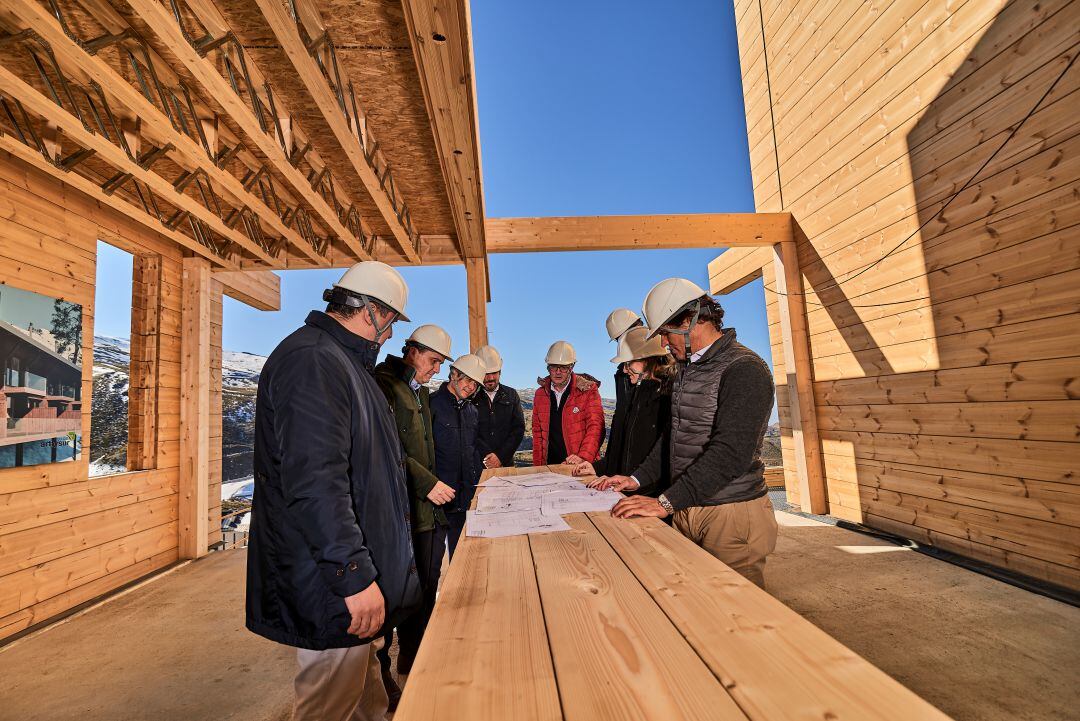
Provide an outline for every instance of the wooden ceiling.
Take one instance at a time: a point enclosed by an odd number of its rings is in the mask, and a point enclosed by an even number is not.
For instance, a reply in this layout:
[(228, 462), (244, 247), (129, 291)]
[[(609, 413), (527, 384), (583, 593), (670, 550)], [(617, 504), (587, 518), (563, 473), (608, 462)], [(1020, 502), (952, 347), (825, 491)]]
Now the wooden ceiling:
[(483, 201), (467, 1), (463, 0), (5, 0), (0, 8), (0, 148), (73, 185), (226, 269), (333, 267), (372, 257), (396, 264), (443, 263), (485, 256)]

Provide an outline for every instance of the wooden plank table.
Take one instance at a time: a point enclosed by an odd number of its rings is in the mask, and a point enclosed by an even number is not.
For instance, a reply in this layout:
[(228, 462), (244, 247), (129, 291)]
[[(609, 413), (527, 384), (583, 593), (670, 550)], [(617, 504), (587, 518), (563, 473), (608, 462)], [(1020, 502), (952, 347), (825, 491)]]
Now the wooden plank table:
[[(677, 719), (742, 720), (781, 719), (853, 721), (947, 719), (945, 715), (657, 519), (616, 520), (607, 513), (567, 515), (572, 531), (492, 539), (463, 537), (443, 581), (438, 601), (394, 721), (562, 721)], [(548, 470), (569, 474), (568, 466), (486, 470), (483, 478)]]

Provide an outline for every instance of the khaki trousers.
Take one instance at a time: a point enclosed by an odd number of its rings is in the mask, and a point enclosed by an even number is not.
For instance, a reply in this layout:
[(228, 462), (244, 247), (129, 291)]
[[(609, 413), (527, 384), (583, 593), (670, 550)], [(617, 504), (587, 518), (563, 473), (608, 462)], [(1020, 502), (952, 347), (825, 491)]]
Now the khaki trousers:
[(380, 665), (376, 653), (382, 640), (376, 640), (371, 643), (353, 647), (316, 651), (304, 649), (297, 649), (299, 668), (294, 684), (296, 697), (292, 717), (292, 721), (384, 721), (388, 705), (388, 697), (382, 681)]
[(713, 506), (695, 507), (676, 511), (673, 516), (673, 525), (684, 535), (715, 557), (758, 586), (764, 589), (764, 569), (767, 555), (775, 549), (778, 529), (772, 504), (767, 495), (750, 501)]

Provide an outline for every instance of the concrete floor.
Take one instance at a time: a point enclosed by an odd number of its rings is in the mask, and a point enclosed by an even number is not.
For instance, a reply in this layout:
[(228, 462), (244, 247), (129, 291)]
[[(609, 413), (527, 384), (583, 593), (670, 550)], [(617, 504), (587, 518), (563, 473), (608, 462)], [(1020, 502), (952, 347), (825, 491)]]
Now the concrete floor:
[[(781, 512), (781, 538), (767, 569), (768, 588), (783, 601), (956, 719), (976, 721), (1080, 719), (1080, 611), (878, 540)], [(289, 717), (294, 651), (256, 637), (243, 628), (244, 551), (229, 551), (186, 565), (87, 612), (0, 649), (0, 721), (102, 721), (280, 721)]]

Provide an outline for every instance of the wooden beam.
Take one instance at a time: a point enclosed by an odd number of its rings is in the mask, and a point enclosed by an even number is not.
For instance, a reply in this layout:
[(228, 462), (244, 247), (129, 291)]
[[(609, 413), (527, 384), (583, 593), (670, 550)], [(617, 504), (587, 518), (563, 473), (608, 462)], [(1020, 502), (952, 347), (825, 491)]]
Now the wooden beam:
[[(318, 65), (308, 52), (300, 36), (296, 23), (279, 0), (256, 0), (266, 21), (292, 63), (299, 77), (352, 166), (406, 256), (414, 263), (422, 262), (412, 239), (395, 211), (392, 201), (367, 159), (367, 154), (356, 134), (351, 130), (334, 94), (324, 78)], [(365, 139), (366, 145), (371, 146), (374, 141), (369, 134)], [(312, 7), (310, 12), (317, 16), (319, 11)], [(365, 233), (373, 234), (370, 228), (364, 227)]]
[(222, 258), (209, 249), (188, 236), (166, 227), (156, 218), (129, 203), (117, 195), (110, 195), (104, 192), (99, 185), (76, 173), (63, 171), (44, 159), (41, 153), (25, 145), (10, 135), (0, 134), (0, 149), (70, 186), (84, 193), (103, 205), (107, 206), (130, 218), (151, 231), (171, 240), (180, 246), (196, 253), (223, 268), (233, 270), (238, 268), (237, 263), (230, 259)]
[(151, 469), (156, 466), (158, 400), (159, 350), (161, 331), (160, 317), (162, 285), (161, 257), (157, 255), (140, 253), (133, 256), (131, 329), (130, 336), (130, 365), (128, 399), (128, 437), (127, 466), (129, 470)]
[(668, 249), (703, 247), (754, 247), (769, 246), (792, 239), (790, 213), (745, 213), (738, 214), (554, 217), (532, 218), (488, 218), (485, 222), (488, 252), (546, 252), (592, 250)]
[[(166, 116), (138, 90), (100, 57), (93, 56), (64, 33), (57, 20), (38, 3), (25, 0), (11, 0), (6, 7), (22, 24), (32, 28), (48, 41), (59, 62), (66, 68), (79, 71), (98, 84), (111, 102), (130, 110), (138, 117), (142, 135), (152, 140), (160, 147), (171, 143), (175, 149), (168, 156), (187, 171), (202, 169), (220, 193), (236, 207), (248, 207), (265, 223), (316, 264), (327, 266), (328, 261), (317, 253), (297, 232), (285, 226), (275, 212), (255, 195), (245, 190), (240, 180), (214, 164), (199, 145), (188, 136), (176, 130)], [(204, 128), (209, 124), (208, 142), (217, 142), (219, 125), (214, 119), (204, 120)], [(121, 20), (105, 18), (111, 33), (122, 31)], [(116, 12), (110, 8), (94, 8), (95, 19), (107, 11)], [(274, 260), (273, 265), (282, 265), (281, 261)], [(163, 60), (154, 66), (165, 66)]]
[(710, 281), (710, 294), (715, 295), (724, 295), (732, 292), (752, 281), (762, 277), (762, 267), (772, 262), (773, 251), (769, 248), (740, 247), (727, 250), (708, 264), (708, 273)]
[[(277, 171), (289, 181), (290, 185), (314, 210), (323, 223), (346, 244), (357, 257), (364, 260), (372, 259), (359, 240), (343, 224), (325, 199), (318, 194), (301, 171), (291, 164), (276, 139), (262, 131), (252, 111), (232, 89), (227, 81), (218, 71), (214, 63), (198, 54), (185, 39), (174, 18), (157, 0), (130, 0), (130, 6), (167, 46), (195, 79), (206, 94), (222, 107), (226, 113), (262, 152)], [(249, 70), (254, 70), (252, 61), (247, 59)], [(209, 26), (214, 24), (201, 17), (203, 22)], [(284, 111), (279, 102), (278, 111)]]
[(204, 259), (188, 257), (182, 260), (182, 310), (181, 333), (179, 526), (179, 553), (181, 558), (191, 559), (207, 554), (209, 499), (210, 456), (211, 274), (210, 265)]
[(482, 258), (486, 251), (483, 192), (469, 6), (467, 0), (401, 0), (420, 79), (463, 257)]
[(820, 436), (818, 432), (806, 316), (804, 290), (795, 241), (788, 241), (774, 245), (774, 259), (779, 310), (792, 430), (800, 502), (803, 511), (816, 514), (824, 514), (828, 511)]
[(159, 175), (131, 160), (123, 150), (100, 135), (88, 132), (74, 115), (59, 106), (13, 74), (6, 68), (0, 65), (0, 91), (18, 100), (29, 112), (63, 128), (63, 133), (81, 146), (95, 151), (95, 156), (107, 162), (118, 171), (129, 174), (146, 185), (161, 198), (205, 223), (217, 234), (243, 248), (265, 262), (274, 263), (274, 258), (243, 234), (229, 227), (212, 211), (183, 193), (176, 191), (172, 184)]
[(224, 294), (234, 299), (260, 310), (269, 311), (276, 311), (281, 309), (280, 276), (271, 271), (234, 271), (230, 272), (215, 272), (212, 278), (222, 283)]
[(481, 347), (488, 344), (488, 332), (487, 327), (486, 304), (489, 299), (487, 271), (487, 265), (484, 258), (465, 258), (465, 264), (467, 280), (468, 307), (470, 342), (470, 353)]

